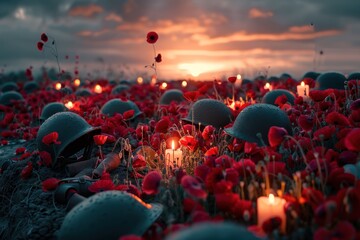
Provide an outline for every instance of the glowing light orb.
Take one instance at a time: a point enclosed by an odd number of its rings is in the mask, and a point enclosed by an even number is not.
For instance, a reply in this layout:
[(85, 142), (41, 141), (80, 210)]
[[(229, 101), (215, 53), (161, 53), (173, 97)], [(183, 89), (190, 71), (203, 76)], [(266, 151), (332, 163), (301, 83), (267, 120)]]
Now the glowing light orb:
[(98, 83), (94, 88), (94, 92), (100, 94), (102, 93), (102, 88)]

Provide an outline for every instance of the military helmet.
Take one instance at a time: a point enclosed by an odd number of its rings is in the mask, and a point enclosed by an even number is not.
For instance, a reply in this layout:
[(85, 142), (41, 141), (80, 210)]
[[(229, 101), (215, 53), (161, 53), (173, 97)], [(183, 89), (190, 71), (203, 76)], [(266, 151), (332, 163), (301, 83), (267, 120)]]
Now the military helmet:
[(342, 74), (337, 72), (327, 72), (318, 76), (316, 80), (315, 88), (319, 90), (334, 89), (338, 89), (343, 90), (345, 89), (344, 85), (345, 81), (347, 81), (346, 77)]
[(44, 121), (56, 113), (61, 112), (63, 112), (68, 111), (68, 110), (64, 104), (59, 102), (54, 102), (46, 104), (42, 110), (40, 118), (41, 121)]
[(157, 203), (149, 204), (144, 202), (135, 195), (122, 191), (116, 191), (112, 190), (95, 194), (77, 205), (66, 215), (58, 234), (58, 240), (76, 240), (80, 239), (95, 240), (101, 239), (112, 240), (117, 240), (122, 236), (134, 234), (135, 235), (141, 236), (161, 214), (163, 209), (162, 205)]
[(269, 91), (264, 95), (262, 99), (262, 103), (273, 104), (271, 105), (276, 105), (275, 102), (276, 98), (282, 95), (284, 95), (287, 97), (288, 101), (291, 105), (294, 105), (295, 95), (291, 92), (287, 90), (283, 89), (274, 89), (276, 90)]
[(260, 146), (267, 145), (269, 144), (268, 139), (268, 134), (270, 127), (275, 126), (282, 127), (286, 129), (290, 135), (292, 132), (291, 123), (286, 113), (282, 110), (277, 107), (270, 104), (258, 103), (249, 106), (242, 110), (238, 115), (232, 127), (225, 129), (225, 132), (234, 137), (250, 142), (256, 143)]
[(224, 103), (217, 100), (211, 99), (202, 99), (195, 102), (190, 109), (187, 117), (182, 119), (183, 121), (194, 124), (200, 124), (203, 126), (211, 125), (216, 128), (222, 128), (228, 124), (232, 121), (232, 115), (231, 111)]
[(23, 96), (18, 92), (14, 91), (8, 91), (4, 93), (0, 96), (0, 104), (8, 106), (12, 104), (13, 100), (14, 101), (24, 100)]
[[(58, 158), (62, 157), (66, 158), (71, 156), (78, 152), (85, 147), (92, 146), (93, 142), (93, 135), (100, 134), (101, 130), (100, 128), (94, 128), (86, 122), (87, 121), (77, 114), (72, 112), (58, 112), (47, 119), (43, 122), (39, 129), (36, 140), (39, 151), (46, 151), (51, 154), (53, 162), (53, 166), (58, 165)], [(43, 137), (53, 132), (58, 132), (58, 143), (48, 145), (42, 142)], [(60, 165), (65, 163), (59, 163)]]
[(183, 93), (183, 92), (177, 89), (172, 89), (165, 91), (162, 95), (160, 99), (160, 104), (163, 105), (168, 105), (173, 101), (178, 102), (182, 102), (184, 100)]

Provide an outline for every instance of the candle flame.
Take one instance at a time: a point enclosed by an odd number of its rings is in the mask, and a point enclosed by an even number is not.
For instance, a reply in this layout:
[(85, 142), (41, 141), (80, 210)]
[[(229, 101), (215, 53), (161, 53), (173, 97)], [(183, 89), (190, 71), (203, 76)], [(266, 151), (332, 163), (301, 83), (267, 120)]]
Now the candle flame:
[(142, 77), (138, 77), (137, 79), (137, 83), (141, 85), (142, 83), (143, 85), (143, 78)]
[(98, 84), (97, 84), (94, 89), (94, 92), (99, 94), (102, 93), (102, 87)]
[(167, 83), (165, 82), (164, 81), (161, 85), (161, 89), (163, 89), (163, 90), (167, 88)]
[(186, 82), (188, 81), (184, 80), (182, 82), (182, 87), (186, 87), (188, 83)]
[(302, 87), (306, 86), (305, 85), (304, 81), (302, 81), (301, 84)]
[(79, 86), (81, 82), (80, 79), (75, 79), (74, 82), (74, 86), (78, 87)]
[(150, 85), (151, 84), (153, 86), (156, 84), (157, 80), (157, 79), (156, 75), (153, 75), (151, 79)]
[(240, 74), (237, 74), (237, 80), (240, 80), (242, 77)]
[(275, 198), (273, 194), (269, 194), (269, 203), (273, 205), (274, 203), (275, 205)]
[(264, 89), (272, 90), (271, 89), (271, 87), (270, 83), (266, 83), (264, 87)]
[(73, 104), (70, 100), (69, 103), (68, 101), (65, 105), (68, 109), (72, 109), (74, 105)]
[(61, 83), (56, 83), (55, 88), (56, 90), (60, 90), (62, 86)]
[(171, 145), (172, 150), (175, 150), (175, 144), (173, 139)]

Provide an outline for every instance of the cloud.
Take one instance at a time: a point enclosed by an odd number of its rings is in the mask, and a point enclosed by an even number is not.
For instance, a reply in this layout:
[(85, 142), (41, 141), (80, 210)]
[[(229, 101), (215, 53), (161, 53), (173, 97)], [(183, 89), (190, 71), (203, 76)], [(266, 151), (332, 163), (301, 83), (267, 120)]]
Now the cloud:
[(289, 32), (296, 33), (305, 33), (312, 32), (314, 31), (314, 27), (310, 25), (304, 25), (300, 26), (293, 26), (289, 27)]
[(306, 40), (324, 37), (337, 35), (341, 33), (339, 30), (328, 30), (324, 31), (314, 32), (308, 33), (288, 32), (272, 34), (249, 34), (244, 31), (237, 32), (227, 36), (223, 36), (219, 37), (211, 38), (207, 35), (203, 34), (195, 34), (191, 37), (198, 42), (201, 46), (219, 44), (224, 44), (232, 42), (261, 41), (265, 40), (266, 41), (276, 41), (299, 40)]
[(269, 11), (265, 11), (257, 8), (251, 8), (249, 11), (248, 16), (251, 18), (268, 18), (273, 16), (273, 12)]
[(105, 18), (106, 21), (110, 21), (117, 22), (119, 23), (123, 21), (123, 18), (115, 13), (112, 13), (108, 14)]
[(104, 10), (101, 6), (94, 4), (89, 4), (91, 5), (83, 6), (78, 6), (72, 7), (69, 11), (69, 15), (72, 16), (78, 16), (87, 18), (91, 18), (103, 12)]

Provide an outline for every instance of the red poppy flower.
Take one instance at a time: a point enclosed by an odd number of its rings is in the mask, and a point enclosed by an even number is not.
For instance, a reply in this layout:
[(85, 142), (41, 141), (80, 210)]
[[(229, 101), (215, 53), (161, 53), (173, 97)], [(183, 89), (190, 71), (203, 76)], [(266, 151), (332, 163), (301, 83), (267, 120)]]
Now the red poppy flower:
[(232, 189), (234, 185), (232, 182), (228, 181), (223, 179), (224, 180), (222, 180), (218, 182), (214, 185), (214, 194), (227, 193), (231, 193), (232, 191)]
[(360, 128), (354, 128), (351, 132), (346, 135), (345, 140), (345, 147), (349, 150), (353, 151), (360, 152)]
[(275, 126), (271, 126), (268, 133), (268, 137), (269, 143), (271, 147), (276, 147), (280, 145), (288, 134), (287, 130), (284, 128)]
[(21, 178), (24, 179), (28, 179), (31, 175), (33, 170), (33, 166), (32, 162), (28, 162), (26, 166), (22, 169), (21, 174)]
[(234, 193), (230, 192), (232, 193), (225, 193), (215, 194), (215, 200), (217, 209), (221, 211), (227, 212), (231, 214), (232, 214), (232, 208), (240, 199), (239, 194)]
[(225, 169), (227, 168), (231, 168), (232, 167), (234, 162), (235, 162), (235, 160), (229, 156), (224, 154), (220, 156), (215, 159), (215, 163), (216, 167), (221, 167)]
[(336, 130), (335, 126), (331, 125), (330, 126), (326, 126), (319, 129), (314, 132), (314, 139), (317, 140), (321, 140), (321, 137), (324, 140), (329, 140), (335, 132)]
[(313, 117), (309, 115), (300, 115), (298, 118), (298, 124), (303, 130), (307, 131), (307, 132), (312, 130), (315, 122)]
[(227, 168), (225, 171), (225, 180), (231, 182), (234, 186), (237, 185), (238, 185), (239, 181), (239, 175), (236, 169), (232, 168)]
[(194, 130), (195, 132), (195, 128), (194, 125), (190, 124), (186, 124), (182, 126), (183, 130), (185, 134), (191, 134)]
[(50, 153), (46, 151), (41, 151), (40, 153), (39, 151), (40, 158), (42, 162), (45, 166), (49, 166), (48, 167), (52, 165), (52, 158)]
[(275, 230), (280, 228), (282, 221), (283, 220), (279, 217), (273, 217), (263, 222), (262, 227), (263, 231), (268, 234), (272, 233)]
[(42, 33), (40, 38), (42, 38), (40, 39), (44, 42), (47, 42), (48, 40), (48, 36), (44, 33)]
[(132, 235), (128, 235), (122, 236), (117, 240), (145, 240), (140, 236), (139, 236), (131, 234)]
[(360, 109), (360, 98), (351, 103), (350, 108), (352, 111), (355, 111)]
[(162, 56), (163, 55), (159, 54), (155, 57), (155, 61), (158, 63), (162, 62)]
[(286, 163), (282, 162), (276, 162), (272, 161), (274, 162), (269, 162), (266, 164), (266, 168), (268, 172), (271, 176), (277, 176), (279, 174), (285, 175), (289, 175), (289, 174), (286, 168)]
[(211, 170), (207, 165), (200, 165), (195, 168), (194, 175), (199, 178), (203, 181), (205, 181), (206, 178), (208, 174)]
[(23, 160), (31, 156), (31, 153), (30, 152), (26, 152), (24, 153), (20, 156), (20, 160)]
[(304, 188), (301, 195), (312, 208), (315, 211), (318, 206), (323, 203), (324, 203), (325, 199), (323, 193), (318, 190), (317, 190), (313, 188), (309, 187), (308, 188)]
[(237, 198), (237, 199), (235, 203), (231, 208), (231, 214), (237, 219), (241, 219), (248, 222), (252, 217), (254, 214), (253, 204), (252, 201), (244, 200)]
[(179, 142), (182, 146), (187, 147), (190, 151), (194, 151), (197, 148), (198, 142), (194, 137), (190, 135), (187, 135), (183, 137), (179, 140)]
[(182, 176), (181, 184), (185, 192), (191, 196), (197, 198), (202, 199), (206, 199), (207, 195), (207, 192), (204, 191), (202, 186), (198, 180), (191, 176), (187, 175), (183, 177)]
[(88, 188), (89, 191), (95, 193), (111, 190), (114, 190), (115, 188), (115, 186), (112, 180), (102, 180), (100, 179), (90, 185)]
[(212, 147), (205, 152), (204, 156), (208, 157), (211, 156), (217, 156), (219, 152), (218, 149), (218, 147), (216, 146), (214, 147)]
[(207, 175), (205, 181), (206, 187), (208, 191), (212, 193), (214, 191), (214, 187), (216, 183), (224, 179), (224, 175), (223, 170), (222, 168), (212, 168), (210, 172)]
[(183, 209), (185, 213), (190, 213), (194, 211), (205, 211), (204, 207), (192, 198), (184, 198), (183, 203)]
[(151, 171), (144, 177), (142, 185), (142, 191), (146, 194), (150, 195), (154, 195), (158, 193), (160, 189), (160, 185), (162, 178), (161, 174), (159, 172), (155, 171)]
[(215, 127), (211, 126), (212, 125), (207, 125), (202, 132), (202, 136), (204, 140), (210, 140), (211, 138), (211, 137), (215, 131)]
[(324, 240), (335, 239), (350, 240), (355, 239), (356, 235), (356, 230), (352, 224), (350, 222), (346, 221), (339, 221), (336, 225), (336, 226), (331, 229), (324, 227), (317, 229), (315, 233), (314, 234), (314, 240)]
[(137, 169), (141, 168), (146, 167), (147, 163), (143, 155), (138, 154), (136, 155), (135, 155), (133, 160), (132, 167), (136, 169)]
[(59, 179), (55, 178), (49, 178), (45, 180), (42, 183), (42, 189), (44, 192), (51, 191), (56, 189), (60, 181)]
[(42, 51), (44, 46), (44, 43), (42, 42), (37, 42), (37, 47), (39, 51)]
[(17, 148), (15, 152), (16, 152), (17, 156), (19, 154), (23, 154), (26, 150), (26, 148), (24, 147), (21, 147)]
[(250, 159), (240, 159), (239, 161), (234, 163), (233, 167), (237, 170), (239, 175), (241, 178), (248, 177), (252, 174), (255, 173), (255, 168), (256, 166), (254, 162)]
[(195, 102), (199, 97), (200, 95), (199, 91), (187, 91), (189, 92), (185, 92), (183, 95), (183, 97), (187, 100), (191, 102)]
[(349, 119), (348, 121), (347, 117), (340, 113), (334, 111), (326, 115), (325, 121), (329, 124), (343, 126), (349, 126), (350, 124)]
[(155, 44), (157, 41), (159, 37), (157, 33), (153, 31), (149, 32), (147, 34), (147, 42), (150, 44)]
[(107, 135), (94, 135), (93, 137), (94, 141), (97, 146), (101, 146), (104, 145), (108, 137)]
[(286, 95), (284, 94), (281, 95), (276, 98), (274, 103), (280, 107), (282, 107), (286, 102), (287, 104), (288, 99)]
[(228, 81), (231, 83), (235, 83), (237, 79), (237, 77), (236, 76), (232, 76), (228, 78)]
[(160, 133), (167, 133), (167, 131), (171, 123), (169, 119), (166, 117), (165, 117), (161, 119), (156, 123), (155, 128), (155, 132)]
[(54, 144), (61, 144), (61, 142), (59, 141), (57, 141), (59, 136), (57, 132), (52, 132), (46, 135), (42, 138), (42, 142), (47, 145)]
[(135, 112), (134, 110), (127, 110), (129, 111), (125, 111), (123, 114), (124, 120), (128, 120), (134, 116)]

